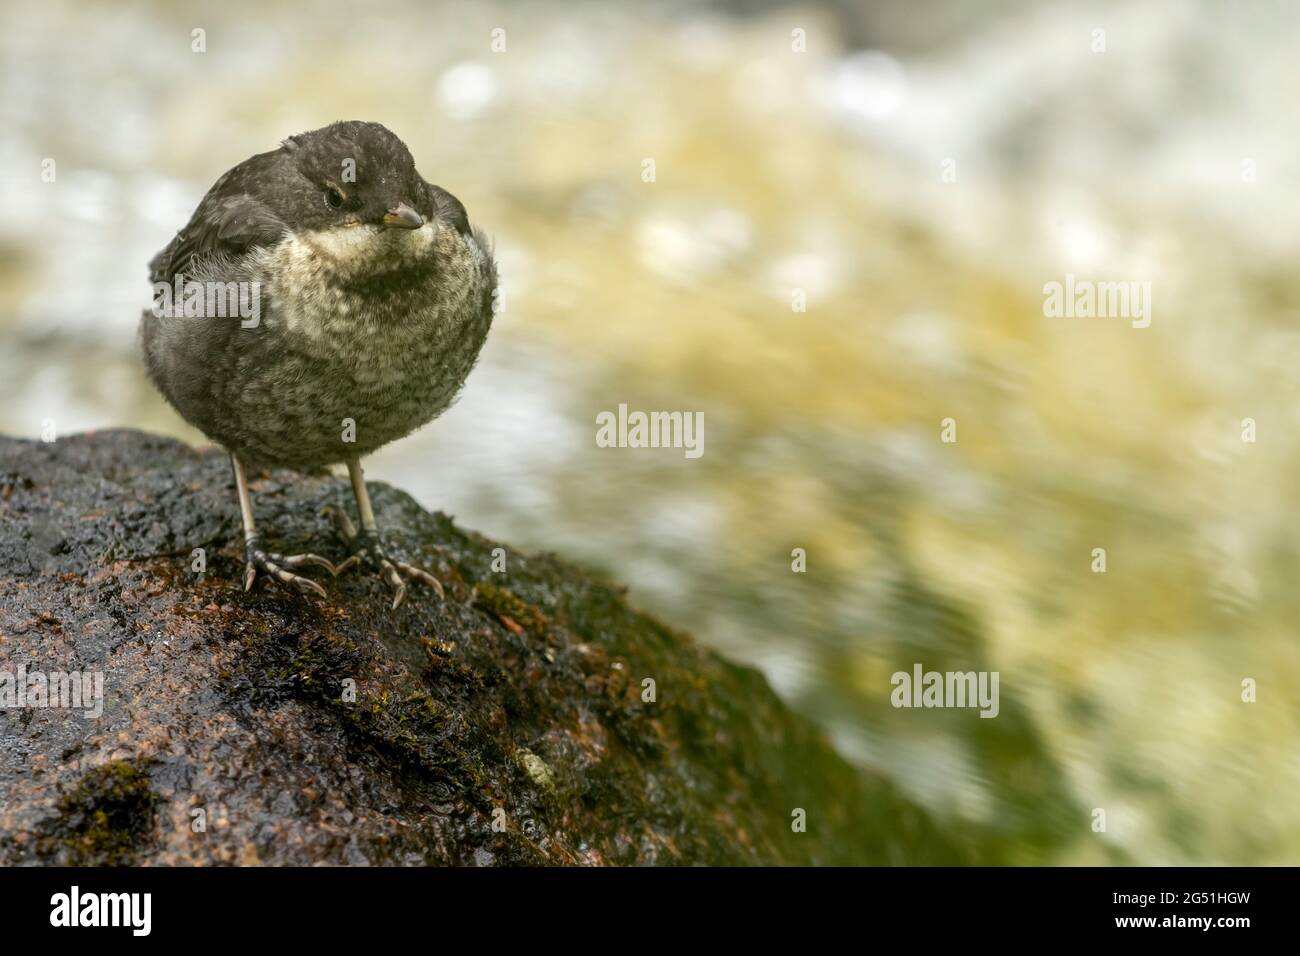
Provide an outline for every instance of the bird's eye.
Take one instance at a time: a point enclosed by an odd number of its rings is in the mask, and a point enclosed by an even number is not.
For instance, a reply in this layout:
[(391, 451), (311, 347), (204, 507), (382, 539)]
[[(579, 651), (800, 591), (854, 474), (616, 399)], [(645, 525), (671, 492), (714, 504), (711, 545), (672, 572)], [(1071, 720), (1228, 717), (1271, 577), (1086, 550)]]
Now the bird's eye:
[(340, 208), (344, 202), (344, 196), (339, 190), (331, 186), (325, 189), (324, 196), (326, 204), (330, 207), (336, 209)]

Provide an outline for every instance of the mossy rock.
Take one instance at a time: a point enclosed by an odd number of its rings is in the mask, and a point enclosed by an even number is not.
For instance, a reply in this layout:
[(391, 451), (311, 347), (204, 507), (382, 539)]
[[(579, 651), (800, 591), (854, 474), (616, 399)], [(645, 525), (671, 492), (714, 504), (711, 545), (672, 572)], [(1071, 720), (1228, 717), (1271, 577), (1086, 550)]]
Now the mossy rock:
[[(886, 781), (848, 766), (816, 727), (786, 708), (756, 671), (730, 663), (674, 629), (629, 607), (622, 588), (593, 578), (553, 556), (508, 552), (505, 573), (492, 572), (493, 543), (381, 484), (371, 489), (379, 521), (400, 555), (429, 567), (442, 581), (446, 598), (416, 587), (396, 612), (382, 581), (362, 575), (325, 580), (329, 600), (290, 593), (261, 582), (247, 595), (240, 588), (241, 550), (232, 480), (225, 456), (138, 432), (116, 430), (45, 443), (0, 439), (0, 671), (103, 671), (104, 711), (98, 718), (52, 708), (0, 711), (6, 745), (0, 755), (0, 863), (311, 864), (765, 864), (961, 862), (967, 855)], [(346, 481), (277, 471), (254, 478), (255, 508), (274, 549), (344, 556), (320, 513), (324, 504), (350, 505)], [(193, 571), (196, 548), (202, 550), (206, 571)]]

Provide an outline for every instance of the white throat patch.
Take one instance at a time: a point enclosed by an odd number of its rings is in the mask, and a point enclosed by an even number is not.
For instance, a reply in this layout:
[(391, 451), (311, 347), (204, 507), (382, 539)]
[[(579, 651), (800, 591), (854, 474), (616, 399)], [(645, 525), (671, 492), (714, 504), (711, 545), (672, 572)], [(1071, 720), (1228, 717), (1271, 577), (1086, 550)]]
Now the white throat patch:
[(301, 233), (291, 233), (282, 244), (288, 256), (287, 264), (296, 271), (303, 269), (300, 257), (314, 260), (317, 268), (328, 270), (341, 278), (376, 276), (412, 265), (431, 254), (438, 229), (437, 224), (428, 223), (416, 229), (401, 229), (362, 224)]

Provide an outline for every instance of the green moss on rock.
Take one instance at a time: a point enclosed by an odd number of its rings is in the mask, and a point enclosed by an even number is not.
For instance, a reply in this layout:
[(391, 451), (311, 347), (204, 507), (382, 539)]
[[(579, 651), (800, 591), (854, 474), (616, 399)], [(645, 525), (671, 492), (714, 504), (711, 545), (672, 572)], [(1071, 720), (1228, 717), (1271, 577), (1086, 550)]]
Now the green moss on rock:
[(116, 760), (92, 769), (59, 801), (57, 818), (41, 842), (42, 855), (54, 857), (64, 865), (128, 865), (138, 862), (152, 840), (157, 799), (152, 789), (146, 769), (126, 760)]

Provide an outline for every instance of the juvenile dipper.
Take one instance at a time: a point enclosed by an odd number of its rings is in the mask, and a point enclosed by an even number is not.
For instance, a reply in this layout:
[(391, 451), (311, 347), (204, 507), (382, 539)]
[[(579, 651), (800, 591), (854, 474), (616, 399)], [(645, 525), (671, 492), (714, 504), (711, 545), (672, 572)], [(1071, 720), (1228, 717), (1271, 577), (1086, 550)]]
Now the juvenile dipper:
[[(496, 271), (487, 237), (470, 227), (461, 201), (421, 177), (405, 144), (381, 124), (351, 120), (287, 138), (275, 151), (258, 154), (227, 171), (207, 192), (188, 223), (149, 264), (157, 298), (140, 322), (143, 352), (150, 379), (184, 419), (230, 452), (243, 525), (246, 557), (244, 589), (250, 589), (259, 569), (283, 584), (326, 595), (320, 584), (293, 572), (311, 564), (337, 574), (362, 563), (376, 568), (401, 604), (409, 578), (443, 589), (429, 572), (389, 556), (382, 545), (363, 478), (361, 457), (433, 420), (453, 402), (476, 360), (492, 322)], [(245, 472), (246, 465), (310, 468), (345, 462), (358, 506), (360, 531), (341, 510), (329, 509), (353, 554), (338, 566), (318, 555), (269, 553), (260, 547)], [(160, 302), (172, 287), (184, 291), (187, 307)], [(242, 312), (229, 297), (238, 294)]]

